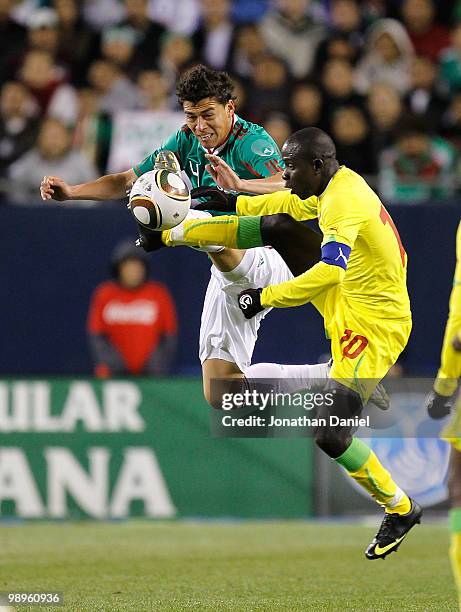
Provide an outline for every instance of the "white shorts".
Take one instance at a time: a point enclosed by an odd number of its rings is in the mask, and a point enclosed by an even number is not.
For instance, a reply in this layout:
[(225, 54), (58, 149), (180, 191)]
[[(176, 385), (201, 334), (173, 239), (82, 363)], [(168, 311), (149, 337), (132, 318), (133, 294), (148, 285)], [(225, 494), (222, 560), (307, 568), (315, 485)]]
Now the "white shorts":
[(211, 276), (205, 296), (200, 329), (199, 356), (201, 363), (208, 359), (220, 359), (235, 363), (242, 372), (250, 365), (261, 321), (271, 309), (265, 310), (249, 320), (245, 318), (238, 306), (237, 295), (246, 288), (257, 288), (280, 283), (294, 277), (281, 257), (274, 249), (262, 247), (247, 250), (240, 264), (231, 272), (221, 272), (213, 265), (211, 269)]

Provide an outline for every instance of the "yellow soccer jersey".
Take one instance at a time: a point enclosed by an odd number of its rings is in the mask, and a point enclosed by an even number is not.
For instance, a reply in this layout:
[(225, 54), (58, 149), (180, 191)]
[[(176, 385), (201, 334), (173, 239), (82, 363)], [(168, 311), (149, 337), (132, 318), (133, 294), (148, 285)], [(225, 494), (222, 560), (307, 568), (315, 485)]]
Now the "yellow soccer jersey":
[(456, 266), (449, 306), (449, 316), (445, 331), (441, 357), (441, 365), (434, 384), (434, 388), (440, 395), (451, 396), (456, 389), (458, 379), (461, 374), (461, 353), (454, 350), (452, 346), (452, 341), (457, 334), (461, 336), (461, 222), (458, 227), (456, 239)]
[[(341, 281), (341, 291), (346, 304), (360, 313), (373, 318), (407, 320), (411, 319), (410, 303), (406, 285), (407, 256), (394, 223), (378, 197), (362, 177), (345, 166), (341, 166), (320, 196), (302, 200), (288, 191), (255, 197), (239, 196), (237, 204), (238, 215), (264, 215), (286, 212), (299, 221), (318, 217), (323, 236), (322, 247), (331, 242), (341, 243), (351, 250), (345, 274), (332, 282)], [(317, 280), (321, 283), (328, 272), (336, 267), (321, 262), (303, 274), (282, 284), (266, 288), (262, 294), (262, 304), (267, 307), (272, 306), (280, 307), (301, 305), (313, 298), (312, 281)]]

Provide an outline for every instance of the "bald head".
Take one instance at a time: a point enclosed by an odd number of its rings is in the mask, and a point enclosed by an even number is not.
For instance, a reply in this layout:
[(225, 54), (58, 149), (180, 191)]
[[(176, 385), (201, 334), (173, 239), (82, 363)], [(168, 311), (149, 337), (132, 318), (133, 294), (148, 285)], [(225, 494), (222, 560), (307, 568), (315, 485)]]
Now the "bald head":
[(336, 147), (330, 136), (319, 128), (309, 127), (298, 131), (288, 138), (282, 149), (282, 155), (286, 168), (283, 176), (287, 188), (291, 189), (293, 193), (303, 198), (322, 193), (331, 178), (338, 169), (339, 165), (336, 159)]
[(313, 127), (308, 127), (295, 132), (286, 141), (285, 146), (290, 148), (294, 151), (296, 148), (296, 154), (307, 160), (331, 158), (336, 158), (336, 148), (334, 142), (328, 134), (319, 128)]

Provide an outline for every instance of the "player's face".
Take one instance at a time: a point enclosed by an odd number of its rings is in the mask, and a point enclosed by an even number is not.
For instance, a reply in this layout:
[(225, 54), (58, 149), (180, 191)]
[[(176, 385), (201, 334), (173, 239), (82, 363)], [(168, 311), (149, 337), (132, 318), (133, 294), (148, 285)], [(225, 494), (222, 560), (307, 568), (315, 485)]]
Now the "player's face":
[(187, 124), (196, 137), (203, 146), (208, 149), (213, 149), (221, 145), (226, 139), (229, 134), (232, 124), (235, 107), (233, 101), (223, 104), (212, 97), (207, 97), (195, 104), (186, 100), (183, 104), (183, 107)]
[(311, 161), (304, 159), (299, 155), (298, 148), (291, 146), (287, 142), (282, 148), (282, 155), (285, 165), (285, 169), (282, 176), (287, 188), (291, 189), (292, 193), (299, 196), (301, 199), (305, 199), (315, 194), (318, 187), (318, 176)]

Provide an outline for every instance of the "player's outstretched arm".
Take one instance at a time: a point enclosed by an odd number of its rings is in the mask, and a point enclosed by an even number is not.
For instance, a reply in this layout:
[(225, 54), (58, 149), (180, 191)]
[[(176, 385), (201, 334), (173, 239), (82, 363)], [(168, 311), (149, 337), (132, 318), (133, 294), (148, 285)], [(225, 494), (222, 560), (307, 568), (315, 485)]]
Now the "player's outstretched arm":
[(345, 274), (345, 270), (339, 266), (326, 264), (325, 262), (321, 261), (306, 272), (290, 280), (280, 284), (269, 286), (263, 289), (260, 299), (262, 308), (274, 307), (279, 308), (293, 307), (303, 305), (311, 301), (321, 292), (328, 288), (341, 282), (344, 278)]
[(262, 288), (252, 289), (246, 289), (238, 295), (238, 306), (246, 318), (250, 319), (263, 310), (270, 307), (283, 308), (304, 305), (316, 297), (319, 293), (343, 280), (345, 272), (341, 267), (328, 265), (323, 262), (319, 262), (308, 271), (286, 282)]
[(231, 190), (236, 192), (260, 195), (268, 194), (285, 189), (285, 182), (282, 178), (282, 171), (269, 177), (250, 179), (241, 179), (231, 167), (220, 157), (212, 154), (207, 154), (206, 156), (210, 163), (205, 167), (217, 185), (226, 190)]
[(41, 198), (45, 201), (53, 199), (57, 201), (76, 200), (95, 200), (99, 201), (117, 199), (125, 197), (132, 184), (137, 177), (134, 171), (131, 169), (125, 172), (107, 175), (101, 177), (94, 181), (77, 185), (70, 185), (60, 178), (55, 176), (45, 176), (42, 181), (40, 187)]

